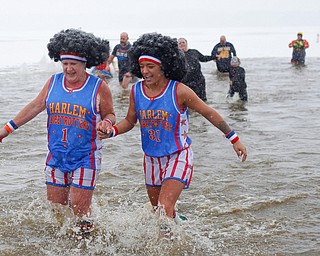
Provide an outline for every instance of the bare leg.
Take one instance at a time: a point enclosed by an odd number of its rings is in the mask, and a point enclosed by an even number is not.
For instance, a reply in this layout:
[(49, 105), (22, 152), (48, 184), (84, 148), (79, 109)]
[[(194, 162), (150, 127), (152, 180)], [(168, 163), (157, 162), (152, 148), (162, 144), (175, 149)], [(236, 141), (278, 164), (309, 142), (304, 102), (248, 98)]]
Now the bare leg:
[(93, 190), (89, 190), (73, 187), (71, 187), (70, 196), (71, 204), (74, 214), (79, 217), (88, 216), (90, 215), (91, 211), (91, 205), (93, 193)]
[(172, 218), (174, 217), (174, 209), (176, 202), (178, 199), (185, 185), (185, 184), (180, 181), (173, 179), (168, 179), (163, 182), (159, 196), (159, 205), (163, 206), (166, 212), (167, 217)]
[(149, 199), (153, 207), (158, 206), (159, 194), (160, 194), (161, 186), (152, 187), (150, 186), (146, 186)]
[(59, 203), (57, 204), (67, 205), (68, 203), (69, 198), (68, 197), (70, 188), (68, 187), (61, 187), (49, 185), (47, 185), (47, 199), (53, 203)]
[(121, 83), (122, 88), (124, 89), (128, 89), (129, 84), (132, 80), (132, 76), (129, 72), (125, 74), (124, 73), (123, 79)]

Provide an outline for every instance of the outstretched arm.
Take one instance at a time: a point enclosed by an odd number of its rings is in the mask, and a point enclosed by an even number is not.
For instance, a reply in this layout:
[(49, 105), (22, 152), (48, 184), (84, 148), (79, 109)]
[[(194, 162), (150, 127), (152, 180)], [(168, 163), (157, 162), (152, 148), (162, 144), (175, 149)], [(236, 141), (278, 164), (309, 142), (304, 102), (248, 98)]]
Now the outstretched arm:
[(199, 61), (202, 62), (206, 62), (210, 61), (214, 59), (210, 54), (210, 56), (208, 55), (204, 55), (197, 50), (195, 50), (197, 54), (198, 58)]
[(19, 127), (30, 121), (46, 108), (46, 104), (45, 102), (48, 90), (48, 86), (50, 81), (50, 79), (44, 86), (40, 92), (34, 100), (33, 100), (22, 109), (6, 126), (1, 129), (0, 130), (0, 141), (1, 143), (2, 139), (6, 137), (12, 132)]
[(217, 111), (210, 107), (204, 102), (188, 87), (183, 84), (179, 84), (178, 89), (178, 94), (179, 102), (180, 106), (184, 106), (193, 109), (199, 113), (222, 132), (231, 142), (233, 145), (233, 147), (238, 156), (242, 158), (242, 161), (245, 161), (247, 157), (246, 147), (241, 143), (239, 138), (229, 126)]

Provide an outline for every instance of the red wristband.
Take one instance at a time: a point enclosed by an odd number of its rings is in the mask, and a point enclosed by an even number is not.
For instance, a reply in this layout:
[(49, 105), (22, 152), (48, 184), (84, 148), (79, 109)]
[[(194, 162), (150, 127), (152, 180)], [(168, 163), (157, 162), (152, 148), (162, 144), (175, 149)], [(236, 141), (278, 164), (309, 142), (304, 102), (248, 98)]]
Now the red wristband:
[(115, 126), (113, 126), (114, 130), (114, 137), (118, 135), (119, 133), (118, 128)]

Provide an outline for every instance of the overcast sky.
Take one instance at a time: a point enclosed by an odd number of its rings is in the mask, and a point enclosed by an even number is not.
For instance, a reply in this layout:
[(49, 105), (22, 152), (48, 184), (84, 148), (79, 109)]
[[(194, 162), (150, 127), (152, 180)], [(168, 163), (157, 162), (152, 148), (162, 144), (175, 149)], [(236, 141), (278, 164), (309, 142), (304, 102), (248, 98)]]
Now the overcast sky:
[(230, 0), (226, 1), (206, 0), (93, 0), (89, 1), (79, 0), (28, 0), (24, 1), (12, 0), (1, 0), (0, 31), (41, 30), (59, 31), (68, 28), (81, 28), (85, 30), (102, 29), (106, 30), (110, 29), (120, 31), (141, 28), (155, 30), (165, 28), (180, 29), (178, 28), (215, 27), (263, 26), (320, 26), (320, 0)]
[(213, 47), (219, 38), (223, 34), (236, 45), (240, 57), (290, 56), (292, 50), (288, 48), (288, 43), (295, 39), (297, 31), (302, 31), (312, 45), (308, 50), (308, 56), (320, 56), (320, 47), (316, 41), (317, 35), (320, 31), (320, 0), (230, 0), (226, 1), (206, 0), (89, 0), (0, 0), (1, 11), (0, 20), (0, 66), (33, 61), (38, 61), (44, 57), (48, 58), (46, 46), (49, 39), (55, 34), (65, 29), (72, 28), (80, 28), (85, 31), (93, 33), (97, 36), (108, 39), (113, 47), (119, 40), (120, 33), (124, 31), (128, 32), (131, 43), (145, 32), (158, 32), (175, 38), (182, 37), (188, 38), (189, 47), (198, 49), (204, 54), (210, 54)]

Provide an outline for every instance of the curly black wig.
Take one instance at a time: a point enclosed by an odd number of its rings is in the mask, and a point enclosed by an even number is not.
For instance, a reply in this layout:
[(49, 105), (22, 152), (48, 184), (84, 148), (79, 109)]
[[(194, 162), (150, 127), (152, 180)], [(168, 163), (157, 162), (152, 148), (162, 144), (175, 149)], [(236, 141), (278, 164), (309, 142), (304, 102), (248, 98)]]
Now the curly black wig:
[(60, 60), (60, 53), (63, 52), (71, 53), (75, 53), (81, 57), (85, 57), (87, 59), (86, 66), (87, 68), (91, 68), (92, 66), (96, 66), (103, 63), (109, 56), (110, 50), (109, 41), (105, 39), (101, 39), (95, 36), (91, 33), (87, 33), (83, 31), (76, 29), (67, 29), (55, 34), (53, 38), (51, 38), (47, 46), (49, 52), (48, 54), (50, 58), (57, 62)]
[(146, 33), (139, 37), (138, 40), (133, 43), (132, 47), (129, 51), (128, 54), (130, 62), (132, 74), (142, 79), (140, 68), (138, 61), (141, 55), (150, 55), (155, 57), (161, 60), (161, 68), (166, 78), (174, 80), (181, 81), (184, 76), (186, 72), (186, 65), (185, 56), (183, 52), (178, 48), (178, 44), (177, 40), (172, 38), (168, 36), (163, 36), (157, 33)]

